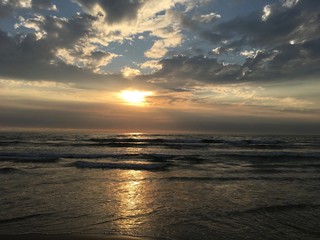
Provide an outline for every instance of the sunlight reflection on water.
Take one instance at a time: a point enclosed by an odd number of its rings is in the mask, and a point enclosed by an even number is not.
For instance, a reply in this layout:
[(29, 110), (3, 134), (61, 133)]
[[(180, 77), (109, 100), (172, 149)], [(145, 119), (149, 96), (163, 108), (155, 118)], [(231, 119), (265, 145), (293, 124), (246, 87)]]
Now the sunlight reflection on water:
[(119, 171), (118, 176), (122, 180), (117, 191), (116, 190), (115, 199), (117, 201), (116, 210), (118, 217), (118, 221), (115, 222), (118, 232), (122, 232), (124, 231), (128, 234), (133, 234), (136, 229), (141, 229), (143, 223), (149, 222), (150, 220), (147, 215), (153, 211), (149, 204), (150, 200), (150, 196), (149, 195), (151, 191), (150, 186), (146, 186), (146, 182), (141, 180), (146, 177), (146, 172), (142, 171), (128, 170), (126, 171)]

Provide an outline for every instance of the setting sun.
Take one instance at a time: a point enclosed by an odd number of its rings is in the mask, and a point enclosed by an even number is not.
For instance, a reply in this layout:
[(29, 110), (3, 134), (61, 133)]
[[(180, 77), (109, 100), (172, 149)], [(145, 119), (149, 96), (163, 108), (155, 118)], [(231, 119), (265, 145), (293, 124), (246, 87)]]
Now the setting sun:
[(144, 105), (145, 101), (146, 103), (146, 97), (149, 96), (150, 96), (154, 93), (150, 92), (140, 91), (136, 90), (132, 91), (129, 91), (125, 90), (127, 91), (122, 91), (120, 94), (121, 98), (126, 102), (132, 105)]

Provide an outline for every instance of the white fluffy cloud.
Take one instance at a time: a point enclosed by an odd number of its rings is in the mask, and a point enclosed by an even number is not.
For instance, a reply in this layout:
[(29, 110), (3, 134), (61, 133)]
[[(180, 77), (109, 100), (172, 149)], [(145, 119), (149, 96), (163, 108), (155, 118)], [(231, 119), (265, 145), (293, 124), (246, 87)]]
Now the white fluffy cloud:
[(196, 17), (193, 18), (197, 20), (198, 20), (198, 21), (206, 23), (211, 22), (211, 21), (216, 19), (221, 18), (221, 15), (213, 12), (212, 13), (200, 15)]
[(124, 77), (130, 79), (135, 77), (141, 75), (141, 74), (140, 70), (131, 68), (130, 67), (126, 67), (122, 69), (121, 72)]
[(266, 5), (263, 10), (263, 14), (264, 13), (261, 18), (262, 21), (267, 21), (267, 20), (271, 14), (272, 13), (272, 9), (270, 5)]
[(165, 0), (161, 1), (153, 0), (149, 0), (140, 4), (134, 17), (130, 18), (124, 18), (120, 21), (113, 22), (109, 25), (104, 16), (100, 16), (98, 13), (105, 10), (103, 10), (105, 6), (102, 6), (98, 0), (90, 9), (84, 8), (91, 14), (98, 17), (93, 23), (92, 28), (96, 35), (89, 40), (106, 46), (115, 41), (122, 42), (126, 39), (131, 39), (132, 36), (144, 33), (149, 32), (151, 37), (155, 39), (153, 46), (144, 55), (150, 58), (160, 58), (164, 56), (168, 50), (168, 48), (172, 48), (178, 46), (182, 43), (183, 39), (181, 32), (180, 21), (172, 8), (173, 8), (178, 4), (185, 4), (187, 0)]

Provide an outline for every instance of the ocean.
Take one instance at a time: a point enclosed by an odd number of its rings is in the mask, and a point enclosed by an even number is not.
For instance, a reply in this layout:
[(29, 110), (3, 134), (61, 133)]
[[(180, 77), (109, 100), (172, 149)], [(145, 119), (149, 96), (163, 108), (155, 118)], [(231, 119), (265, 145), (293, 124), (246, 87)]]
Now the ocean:
[(135, 133), (131, 134), (61, 133), (17, 133), (1, 132), (0, 140), (0, 234), (19, 234), (34, 233), (57, 234), (98, 234), (111, 235), (116, 234), (129, 236), (150, 237), (157, 239), (267, 239), (320, 239), (320, 136), (264, 136), (242, 135), (150, 134)]

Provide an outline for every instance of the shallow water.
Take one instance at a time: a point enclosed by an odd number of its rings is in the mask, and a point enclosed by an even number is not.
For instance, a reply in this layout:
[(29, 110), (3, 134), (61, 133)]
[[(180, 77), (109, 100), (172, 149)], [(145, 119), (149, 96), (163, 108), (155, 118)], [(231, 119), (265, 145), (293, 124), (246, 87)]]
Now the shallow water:
[(320, 239), (320, 137), (312, 136), (229, 136), (203, 135), (163, 135), (129, 134), (120, 135), (94, 134), (0, 133), (0, 213), (0, 234), (45, 233), (77, 233), (120, 234), (134, 236), (145, 236), (168, 239)]

